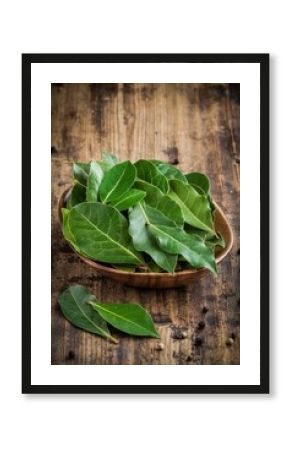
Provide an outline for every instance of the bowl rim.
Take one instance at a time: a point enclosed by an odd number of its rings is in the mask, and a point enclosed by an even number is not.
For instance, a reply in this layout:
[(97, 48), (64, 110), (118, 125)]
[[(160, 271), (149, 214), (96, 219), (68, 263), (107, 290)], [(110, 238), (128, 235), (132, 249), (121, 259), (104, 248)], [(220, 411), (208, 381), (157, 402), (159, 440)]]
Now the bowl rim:
[[(112, 267), (106, 266), (98, 262), (88, 258), (78, 253), (69, 242), (66, 241), (76, 255), (82, 260), (90, 266), (94, 268), (103, 272), (114, 274), (122, 275), (128, 277), (137, 277), (142, 278), (146, 277), (165, 278), (171, 279), (180, 277), (186, 275), (193, 274), (197, 274), (210, 273), (209, 269), (205, 268), (195, 269), (188, 269), (172, 273), (164, 272), (126, 272)], [(216, 264), (219, 264), (230, 252), (232, 250), (234, 237), (232, 228), (229, 222), (224, 213), (218, 204), (213, 200), (212, 201), (216, 210), (218, 210), (223, 220), (226, 224), (228, 228), (229, 232), (229, 239), (228, 244), (215, 258)], [(61, 211), (64, 205), (65, 199), (70, 191), (71, 191), (72, 187), (69, 187), (64, 190), (59, 198), (57, 208), (58, 219), (59, 225), (62, 231), (62, 215)]]

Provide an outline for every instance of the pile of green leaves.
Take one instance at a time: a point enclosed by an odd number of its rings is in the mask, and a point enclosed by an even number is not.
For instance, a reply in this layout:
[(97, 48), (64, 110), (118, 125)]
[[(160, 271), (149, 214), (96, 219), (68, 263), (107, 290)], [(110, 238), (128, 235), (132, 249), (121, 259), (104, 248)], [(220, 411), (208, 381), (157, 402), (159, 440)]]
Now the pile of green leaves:
[(214, 273), (216, 272), (215, 253), (215, 246), (224, 246), (224, 239), (216, 233), (214, 225), (214, 208), (210, 193), (210, 182), (204, 174), (195, 172), (184, 174), (174, 166), (158, 160), (140, 160), (134, 163), (127, 161), (120, 162), (115, 156), (105, 153), (102, 160), (73, 164), (73, 172), (74, 184), (63, 212), (63, 232), (66, 239), (79, 254), (91, 259), (126, 271), (173, 272), (191, 267), (196, 268), (207, 268)]
[(90, 293), (87, 289), (79, 285), (75, 285), (68, 288), (59, 295), (58, 302), (63, 313), (67, 320), (68, 320), (76, 326), (88, 332), (96, 334), (108, 339), (114, 343), (119, 342), (112, 336), (107, 324), (125, 333), (136, 336), (144, 336), (156, 338), (160, 337), (148, 312), (138, 304), (131, 303), (127, 304), (111, 304), (98, 302), (95, 296)]

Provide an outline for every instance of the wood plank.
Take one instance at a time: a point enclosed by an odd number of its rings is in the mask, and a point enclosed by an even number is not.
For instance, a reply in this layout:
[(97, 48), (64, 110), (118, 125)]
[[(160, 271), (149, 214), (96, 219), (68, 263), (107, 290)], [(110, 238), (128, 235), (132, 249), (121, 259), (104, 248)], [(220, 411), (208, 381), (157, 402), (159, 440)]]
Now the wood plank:
[[(52, 364), (240, 364), (239, 340), (239, 86), (224, 84), (53, 84), (52, 89), (52, 302)], [(185, 288), (162, 290), (141, 290), (131, 287), (126, 287), (101, 277), (93, 270), (80, 261), (64, 241), (57, 220), (56, 206), (58, 198), (71, 181), (71, 165), (74, 160), (83, 161), (100, 158), (102, 149), (109, 151), (124, 159), (154, 158), (169, 161), (187, 172), (195, 170), (207, 173), (211, 180), (213, 196), (226, 212), (235, 233), (235, 243), (231, 254), (219, 267), (217, 278), (210, 274), (199, 282)], [(101, 338), (82, 331), (69, 324), (62, 315), (57, 305), (57, 296), (64, 289), (74, 283), (82, 284), (92, 291), (100, 301), (137, 302), (150, 311), (160, 332), (164, 350), (158, 350), (158, 340), (134, 338), (114, 332), (121, 342), (117, 346)]]

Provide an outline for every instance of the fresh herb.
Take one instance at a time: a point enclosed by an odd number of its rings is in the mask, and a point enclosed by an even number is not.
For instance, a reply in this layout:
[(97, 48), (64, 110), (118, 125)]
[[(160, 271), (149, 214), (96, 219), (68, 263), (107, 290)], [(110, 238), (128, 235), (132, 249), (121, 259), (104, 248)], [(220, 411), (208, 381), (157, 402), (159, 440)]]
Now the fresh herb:
[(90, 165), (90, 169), (89, 174), (87, 179), (86, 194), (86, 201), (89, 202), (96, 202), (98, 199), (98, 190), (102, 181), (104, 174), (104, 173), (101, 167), (96, 161), (92, 161)]
[(121, 213), (111, 206), (96, 202), (85, 202), (78, 205), (71, 209), (68, 215), (68, 225), (72, 238), (72, 242), (80, 251), (80, 253), (92, 259), (107, 263), (130, 264), (137, 264), (142, 262), (142, 257), (134, 248), (128, 232), (128, 221)]
[(104, 320), (117, 329), (128, 334), (138, 336), (148, 336), (158, 338), (160, 337), (148, 312), (138, 304), (103, 304), (91, 301), (89, 304), (97, 311)]
[(186, 175), (186, 178), (189, 184), (193, 186), (199, 193), (208, 195), (210, 191), (210, 182), (207, 176), (201, 173), (195, 172), (193, 172)]
[(87, 289), (79, 285), (68, 287), (58, 298), (58, 302), (65, 317), (68, 320), (76, 326), (86, 331), (103, 336), (115, 343), (118, 343), (111, 335), (105, 320), (88, 304), (94, 298)]
[(158, 338), (160, 337), (155, 327), (152, 319), (149, 313), (139, 305), (131, 303), (127, 304), (113, 304), (101, 303), (85, 288), (79, 285), (74, 285), (65, 290), (58, 298), (58, 302), (66, 319), (79, 328), (106, 338), (115, 343), (119, 342), (112, 336), (109, 329), (107, 323), (119, 330), (125, 333), (136, 336), (144, 336)]
[(134, 163), (127, 161), (120, 161), (113, 155), (104, 152), (102, 160), (88, 163), (73, 163), (74, 184), (63, 212), (63, 235), (79, 254), (96, 261), (102, 262), (125, 271), (142, 272), (173, 272), (192, 267), (196, 269), (206, 268), (215, 273), (215, 247), (225, 247), (224, 239), (215, 231), (214, 220), (215, 210), (210, 191), (210, 182), (205, 174), (195, 172), (184, 174), (173, 165), (157, 160), (140, 160)]

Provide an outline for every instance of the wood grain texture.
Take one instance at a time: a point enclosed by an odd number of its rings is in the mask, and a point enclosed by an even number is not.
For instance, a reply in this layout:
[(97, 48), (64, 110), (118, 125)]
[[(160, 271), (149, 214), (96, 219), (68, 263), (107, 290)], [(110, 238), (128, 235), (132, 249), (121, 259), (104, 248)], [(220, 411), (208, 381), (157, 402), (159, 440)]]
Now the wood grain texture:
[[(52, 169), (52, 364), (240, 364), (239, 320), (239, 105), (239, 85), (212, 84), (52, 84), (52, 130), (51, 145)], [(232, 253), (220, 264), (217, 278), (210, 274), (187, 288), (160, 290), (150, 290), (127, 287), (102, 277), (78, 258), (64, 241), (57, 221), (57, 201), (64, 189), (70, 186), (72, 162), (100, 158), (102, 149), (111, 152), (123, 159), (155, 158), (164, 160), (176, 165), (186, 172), (199, 171), (206, 173), (211, 179), (213, 197), (227, 215), (234, 232), (234, 244)], [(137, 302), (150, 311), (159, 330), (164, 348), (158, 351), (158, 340), (135, 338), (114, 332), (120, 342), (117, 346), (99, 337), (82, 331), (74, 327), (64, 319), (57, 304), (57, 296), (64, 289), (75, 283), (82, 284), (92, 291), (100, 301)]]

